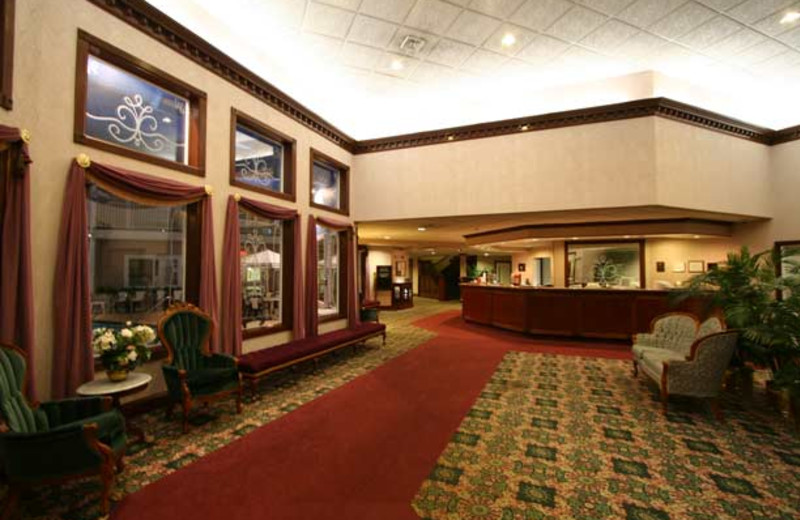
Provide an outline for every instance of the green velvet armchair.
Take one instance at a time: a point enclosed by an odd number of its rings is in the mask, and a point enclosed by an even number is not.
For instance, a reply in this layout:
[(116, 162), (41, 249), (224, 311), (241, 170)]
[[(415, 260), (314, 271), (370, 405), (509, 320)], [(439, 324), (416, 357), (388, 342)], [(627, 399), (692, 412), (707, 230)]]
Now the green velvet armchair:
[(211, 317), (193, 305), (181, 302), (172, 305), (161, 318), (158, 324), (158, 335), (167, 352), (167, 358), (162, 368), (170, 402), (166, 411), (169, 418), (175, 405), (179, 403), (183, 412), (183, 433), (188, 432), (189, 414), (195, 401), (205, 404), (235, 394), (237, 414), (242, 412), (242, 384), (237, 365), (237, 359), (228, 355), (210, 352), (210, 341), (214, 327)]
[(108, 514), (110, 493), (116, 469), (121, 472), (126, 444), (125, 421), (120, 412), (111, 406), (111, 399), (107, 397), (75, 398), (43, 403), (29, 403), (24, 395), (26, 366), (23, 352), (15, 346), (0, 344), (0, 473), (9, 486), (8, 497), (2, 511), (2, 520), (10, 518), (24, 488), (36, 484), (54, 483), (99, 474), (102, 483), (101, 508), (103, 514)]

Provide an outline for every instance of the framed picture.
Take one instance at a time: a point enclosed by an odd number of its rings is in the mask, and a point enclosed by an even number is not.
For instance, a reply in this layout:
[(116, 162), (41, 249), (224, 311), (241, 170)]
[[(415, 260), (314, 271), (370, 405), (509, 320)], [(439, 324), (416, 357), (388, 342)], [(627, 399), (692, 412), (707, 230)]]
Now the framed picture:
[(405, 277), (406, 275), (406, 263), (404, 260), (400, 260), (395, 262), (395, 268), (396, 276), (401, 277)]
[(675, 273), (683, 273), (686, 271), (686, 267), (684, 262), (677, 262), (673, 264), (672, 268), (672, 272)]
[(519, 263), (518, 266), (518, 271), (521, 272), (525, 272), (526, 270), (526, 264), (524, 263)]
[(656, 272), (661, 273), (665, 272), (666, 268), (665, 263), (664, 261), (657, 261), (656, 264)]
[(690, 260), (688, 263), (688, 273), (703, 273), (705, 270), (705, 262), (701, 260)]
[(709, 262), (707, 265), (707, 270), (711, 271), (712, 270), (716, 269), (719, 267), (719, 263), (715, 262)]

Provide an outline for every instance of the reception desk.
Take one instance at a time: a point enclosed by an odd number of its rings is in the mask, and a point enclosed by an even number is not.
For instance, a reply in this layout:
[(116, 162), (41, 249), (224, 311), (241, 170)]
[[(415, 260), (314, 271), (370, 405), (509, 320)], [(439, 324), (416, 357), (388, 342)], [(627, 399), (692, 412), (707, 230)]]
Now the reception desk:
[(687, 299), (676, 307), (671, 304), (669, 291), (633, 289), (581, 289), (521, 287), (471, 284), (461, 284), (463, 305), (462, 316), (467, 321), (525, 333), (535, 334), (612, 339), (628, 339), (636, 332), (647, 332), (654, 317), (667, 312), (678, 310), (691, 312), (699, 316), (703, 313), (704, 302), (698, 298)]

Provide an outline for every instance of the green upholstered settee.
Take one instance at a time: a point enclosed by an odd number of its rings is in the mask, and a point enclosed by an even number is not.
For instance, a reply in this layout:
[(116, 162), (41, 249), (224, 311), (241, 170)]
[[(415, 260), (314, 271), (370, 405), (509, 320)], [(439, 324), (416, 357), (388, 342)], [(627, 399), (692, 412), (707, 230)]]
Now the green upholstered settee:
[(15, 347), (0, 344), (0, 473), (9, 486), (9, 492), (1, 518), (9, 518), (18, 502), (22, 488), (41, 483), (51, 483), (98, 474), (102, 482), (101, 509), (104, 514), (108, 513), (110, 492), (114, 479), (115, 469), (122, 470), (126, 443), (125, 422), (120, 412), (111, 407), (111, 398), (75, 398), (43, 403), (30, 403), (24, 396), (26, 365), (22, 351)]
[(646, 353), (640, 362), (642, 371), (659, 385), (664, 412), (668, 411), (668, 395), (679, 395), (710, 399), (713, 411), (719, 420), (722, 416), (717, 397), (721, 389), (725, 373), (736, 348), (738, 334), (735, 330), (710, 334), (696, 340), (691, 346), (689, 355), (684, 359), (666, 359)]
[(170, 402), (166, 415), (171, 416), (172, 410), (175, 404), (180, 404), (183, 412), (183, 431), (187, 433), (189, 414), (195, 401), (206, 404), (211, 401), (223, 398), (235, 394), (237, 414), (242, 412), (242, 385), (236, 358), (228, 355), (210, 352), (210, 339), (213, 335), (214, 325), (211, 317), (193, 305), (185, 303), (176, 303), (169, 308), (159, 321), (158, 328), (158, 335), (167, 352), (167, 357), (162, 368)]
[(637, 334), (633, 336), (633, 345), (632, 350), (634, 375), (638, 374), (638, 368), (645, 356), (661, 360), (685, 360), (690, 355), (692, 346), (695, 341), (706, 336), (725, 330), (725, 325), (719, 317), (710, 317), (700, 324), (694, 315), (680, 312), (674, 312), (658, 316), (653, 322), (650, 333)]

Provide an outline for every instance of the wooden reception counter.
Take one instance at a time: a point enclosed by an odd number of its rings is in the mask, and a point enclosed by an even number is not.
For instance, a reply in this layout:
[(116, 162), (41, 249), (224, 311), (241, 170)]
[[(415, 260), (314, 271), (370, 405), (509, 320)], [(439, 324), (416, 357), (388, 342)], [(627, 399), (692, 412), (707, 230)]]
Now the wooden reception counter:
[(648, 331), (653, 318), (666, 312), (680, 310), (702, 314), (703, 301), (696, 299), (688, 299), (676, 307), (672, 306), (668, 291), (633, 289), (579, 289), (519, 287), (491, 285), (461, 284), (463, 306), (462, 315), (464, 320), (510, 330), (535, 334), (618, 339), (629, 339), (633, 333)]

